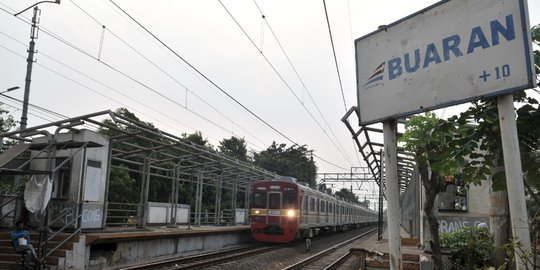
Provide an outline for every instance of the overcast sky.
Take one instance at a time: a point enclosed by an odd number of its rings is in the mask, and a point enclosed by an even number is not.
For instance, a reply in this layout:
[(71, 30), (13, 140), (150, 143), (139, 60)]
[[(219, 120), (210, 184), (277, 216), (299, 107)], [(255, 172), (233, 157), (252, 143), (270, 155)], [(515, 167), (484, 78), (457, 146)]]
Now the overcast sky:
[[(30, 103), (70, 117), (100, 111), (126, 107), (143, 120), (173, 134), (200, 132), (214, 145), (224, 138), (243, 137), (254, 151), (264, 150), (274, 141), (290, 145), (294, 142), (314, 150), (319, 172), (345, 172), (355, 166), (365, 166), (355, 151), (351, 136), (340, 119), (348, 108), (356, 105), (354, 40), (377, 29), (379, 25), (388, 24), (437, 2), (425, 0), (379, 0), (375, 1), (345, 0), (326, 1), (343, 88), (342, 92), (336, 71), (322, 0), (201, 0), (151, 1), (113, 0), (118, 5), (223, 90), (285, 136), (280, 135), (238, 105), (146, 33), (108, 0), (63, 0), (60, 5), (47, 3), (39, 6), (42, 10), (39, 37), (36, 41), (37, 61), (33, 70)], [(0, 89), (21, 86), (8, 95), (22, 100), (26, 67), (26, 52), (29, 40), (31, 9), (17, 17), (11, 15), (37, 2), (25, 0), (0, 0)], [(31, 108), (27, 126), (42, 124), (60, 118)], [(528, 1), (531, 25), (540, 24), (540, 0)], [(3, 107), (20, 120), (20, 104), (0, 96)], [(279, 45), (280, 43), (293, 66), (288, 61)], [(262, 20), (261, 11), (265, 16), (266, 22)], [(229, 12), (243, 29), (238, 26)]]

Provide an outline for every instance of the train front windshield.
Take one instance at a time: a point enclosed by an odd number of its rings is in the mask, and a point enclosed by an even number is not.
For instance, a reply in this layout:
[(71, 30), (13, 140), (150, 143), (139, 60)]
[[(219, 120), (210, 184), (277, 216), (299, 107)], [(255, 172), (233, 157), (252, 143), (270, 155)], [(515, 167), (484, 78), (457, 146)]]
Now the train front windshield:
[(292, 193), (272, 193), (260, 192), (256, 192), (252, 194), (252, 208), (275, 209), (289, 209), (296, 208), (297, 203), (296, 194)]
[(252, 208), (267, 208), (267, 193), (259, 192), (254, 192), (252, 196)]

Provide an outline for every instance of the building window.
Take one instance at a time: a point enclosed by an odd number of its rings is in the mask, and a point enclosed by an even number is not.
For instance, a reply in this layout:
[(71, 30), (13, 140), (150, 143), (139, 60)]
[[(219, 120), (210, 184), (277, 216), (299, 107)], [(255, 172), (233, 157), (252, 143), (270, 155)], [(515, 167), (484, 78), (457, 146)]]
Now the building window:
[(55, 160), (56, 167), (61, 164), (63, 165), (57, 170), (55, 182), (56, 181), (58, 182), (52, 187), (56, 190), (53, 191), (54, 198), (59, 198), (66, 199), (69, 197), (69, 193), (71, 176), (71, 161), (68, 161), (62, 164), (67, 158), (63, 157), (57, 157)]
[(459, 177), (447, 176), (445, 179), (445, 189), (439, 193), (438, 198), (439, 202), (438, 205), (438, 209), (442, 211), (467, 211), (467, 195), (468, 191)]

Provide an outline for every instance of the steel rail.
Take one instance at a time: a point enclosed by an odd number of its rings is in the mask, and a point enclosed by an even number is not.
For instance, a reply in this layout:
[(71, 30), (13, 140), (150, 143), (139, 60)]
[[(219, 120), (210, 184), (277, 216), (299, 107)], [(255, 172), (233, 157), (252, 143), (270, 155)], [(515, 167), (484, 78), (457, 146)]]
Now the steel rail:
[[(284, 268), (281, 270), (294, 270), (299, 269), (312, 263), (318, 260), (344, 246), (358, 239), (377, 231), (377, 227), (360, 235), (333, 246), (316, 254), (301, 261), (297, 263)], [(331, 264), (331, 266), (337, 267), (338, 263), (343, 263), (342, 257), (338, 260)], [(334, 268), (327, 268), (330, 269), (336, 269)]]
[(176, 258), (133, 266), (118, 268), (121, 270), (132, 270), (153, 269), (157, 269), (167, 267), (167, 269), (201, 269), (202, 267), (206, 267), (223, 263), (271, 251), (288, 246), (287, 244), (281, 245), (266, 246), (259, 244), (252, 245), (247, 245), (220, 251), (204, 253), (191, 256)]

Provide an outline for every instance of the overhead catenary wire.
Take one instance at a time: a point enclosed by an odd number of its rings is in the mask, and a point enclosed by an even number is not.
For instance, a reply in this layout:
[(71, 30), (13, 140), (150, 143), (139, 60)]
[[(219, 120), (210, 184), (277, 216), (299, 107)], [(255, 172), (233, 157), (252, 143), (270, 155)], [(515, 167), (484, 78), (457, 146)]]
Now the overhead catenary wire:
[[(322, 113), (317, 103), (314, 99), (300, 75), (292, 61), (288, 55), (282, 44), (268, 21), (267, 17), (263, 12), (256, 0), (253, 0), (254, 3), (261, 16), (263, 21), (265, 22), (278, 45), (301, 84), (303, 88), (306, 92), (311, 101), (314, 105), (324, 122), (329, 129), (337, 143), (343, 152), (346, 153), (344, 149), (336, 135), (326, 119)], [(356, 150), (356, 145), (352, 141), (358, 163), (361, 163), (359, 158), (357, 148)], [(352, 38), (352, 32), (351, 35)]]
[[(42, 27), (42, 31), (46, 34), (54, 38), (86, 56), (98, 60), (93, 55), (85, 51), (79, 47), (74, 44), (51, 32), (43, 28)], [(152, 89), (143, 83), (128, 75), (122, 72), (113, 66), (105, 62), (101, 61), (102, 64), (124, 76), (130, 78), (135, 82), (140, 85), (146, 88)], [(298, 144), (293, 141), (278, 130), (274, 128), (258, 116), (248, 109), (249, 113), (255, 116), (266, 125), (273, 128), (276, 132), (283, 136), (291, 142), (298, 145)], [(203, 74), (198, 70), (195, 71), (205, 78), (207, 81), (215, 86), (217, 86), (213, 81), (209, 79)], [(319, 158), (325, 162), (334, 166), (341, 168), (341, 167), (317, 156)], [(240, 106), (247, 109), (245, 106), (233, 98), (234, 101)], [(227, 92), (222, 89), (220, 89), (224, 94), (230, 97)], [(172, 51), (177, 57), (179, 56), (176, 52)], [(193, 68), (189, 63), (185, 63), (188, 65)], [(149, 32), (145, 27), (144, 30)]]
[[(85, 85), (76, 80), (69, 77), (59, 72), (40, 63), (35, 64), (54, 74), (81, 87), (90, 91), (91, 91), (100, 96), (118, 104), (123, 107), (124, 107), (141, 114), (156, 121), (160, 123), (168, 126), (171, 128), (176, 129), (176, 128), (153, 117), (143, 112), (141, 112), (115, 99)], [(25, 56), (17, 53), (2, 45), (0, 47), (17, 55), (21, 57), (21, 58), (25, 58)], [(50, 59), (58, 63), (63, 64), (54, 59)], [(40, 54), (48, 58), (49, 57), (42, 53)], [(73, 70), (82, 75), (83, 74), (75, 70)], [(69, 68), (69, 66), (64, 65)]]
[(336, 55), (334, 43), (329, 19), (326, 5), (325, 0), (323, 0), (324, 9), (328, 28), (330, 40), (331, 42), (333, 55), (337, 74), (340, 87), (341, 93), (343, 100), (345, 113), (348, 110), (347, 107), (345, 98), (344, 93), (343, 86), (340, 73)]
[[(103, 25), (103, 29), (111, 34), (115, 37), (126, 46), (153, 66), (168, 77), (177, 84), (196, 97), (200, 101), (207, 105), (210, 109), (214, 111), (229, 121), (233, 124), (238, 127), (247, 134), (252, 137), (258, 141), (262, 144), (265, 145), (263, 141), (253, 134), (229, 117), (219, 110), (214, 106), (210, 104), (204, 99), (191, 90), (168, 72), (161, 67), (138, 50), (110, 29), (105, 27), (102, 23), (76, 3), (70, 0), (69, 1), (90, 18), (99, 25)], [(187, 101), (184, 108), (191, 112), (187, 107)], [(261, 148), (260, 145), (256, 147)], [(253, 143), (250, 144), (254, 145)]]
[(263, 119), (258, 115), (244, 105), (226, 91), (189, 62), (164, 42), (128, 13), (117, 4), (114, 1), (110, 0), (111, 4), (112, 3), (127, 16), (143, 29), (150, 35), (156, 39), (160, 43), (190, 67), (206, 80), (222, 92), (254, 117), (263, 123), (268, 127), (277, 133), (290, 142), (297, 145), (299, 144), (290, 138), (273, 126)]
[[(300, 99), (283, 77), (262, 51), (255, 43), (240, 24), (235, 18), (232, 14), (222, 2), (221, 0), (217, 0), (225, 10), (251, 43), (260, 53), (266, 62), (281, 80), (284, 84), (297, 100), (305, 110), (312, 119), (323, 132), (329, 139), (332, 143), (345, 158), (349, 162), (352, 167), (353, 164), (349, 158), (336, 144), (333, 139), (331, 139), (326, 131), (319, 122), (314, 116), (311, 112)], [(290, 61), (288, 57), (286, 58)]]
[[(229, 130), (213, 121), (190, 109), (183, 106), (177, 102), (166, 96), (149, 86), (145, 84), (124, 72), (102, 60), (100, 60), (94, 56), (90, 53), (69, 42), (61, 37), (49, 31), (45, 27), (40, 27), (41, 31), (46, 34), (54, 38), (72, 48), (86, 56), (93, 59), (109, 68), (114, 71), (138, 84), (143, 87), (153, 92), (170, 101), (178, 106), (183, 108), (189, 111), (202, 119), (219, 128), (227, 132), (231, 132)], [(30, 23), (18, 17), (15, 17), (28, 24)], [(11, 15), (6, 9), (0, 8), (2, 10), (7, 13)], [(261, 147), (257, 146), (253, 143), (249, 143), (260, 149)], [(104, 94), (98, 93), (100, 95)], [(214, 138), (217, 142), (218, 140)]]

